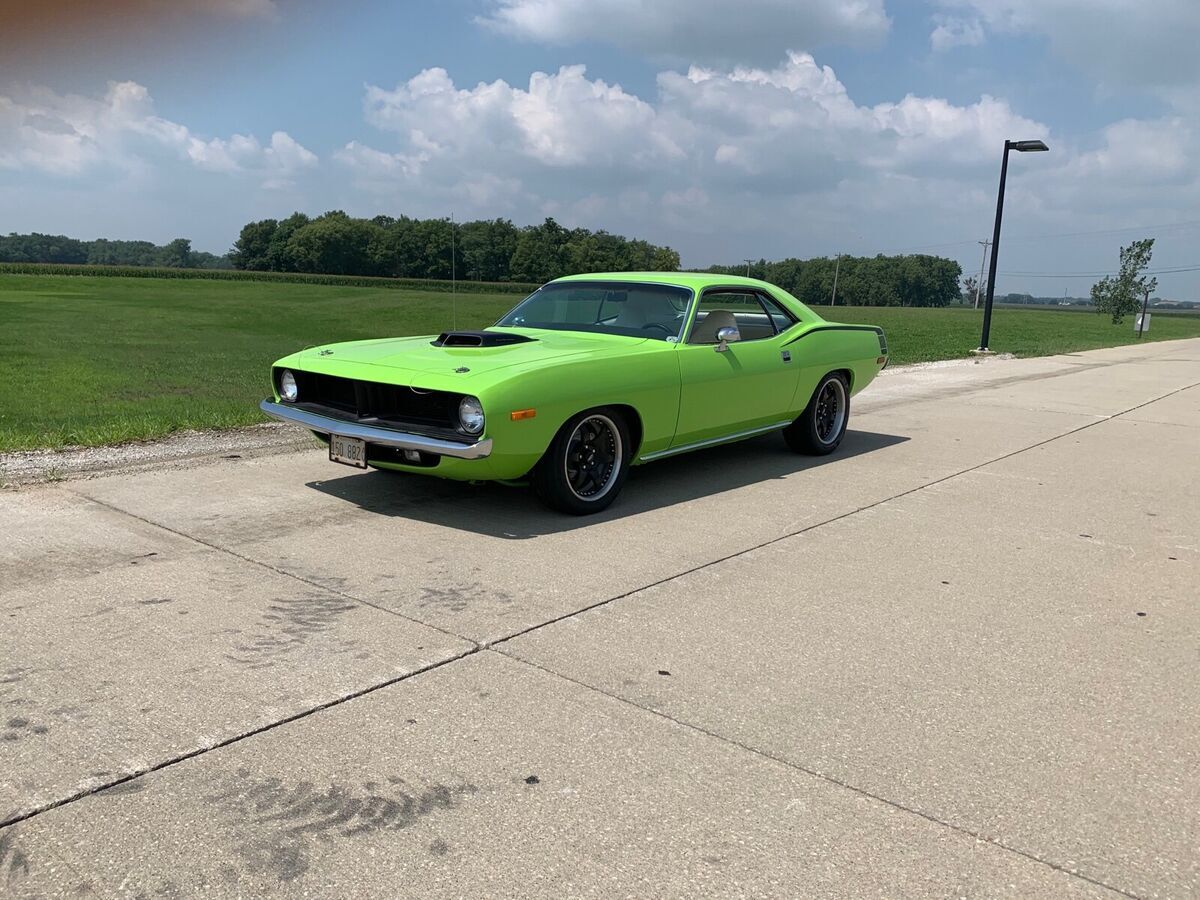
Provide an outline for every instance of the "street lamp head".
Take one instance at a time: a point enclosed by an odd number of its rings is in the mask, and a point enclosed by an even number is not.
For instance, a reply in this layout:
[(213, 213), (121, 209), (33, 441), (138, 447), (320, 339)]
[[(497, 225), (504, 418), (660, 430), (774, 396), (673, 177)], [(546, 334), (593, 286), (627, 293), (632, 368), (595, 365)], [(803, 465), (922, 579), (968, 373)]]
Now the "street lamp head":
[(1026, 140), (1020, 141), (1010, 142), (1009, 146), (1013, 149), (1019, 152), (1044, 151), (1049, 151), (1048, 147), (1042, 140)]

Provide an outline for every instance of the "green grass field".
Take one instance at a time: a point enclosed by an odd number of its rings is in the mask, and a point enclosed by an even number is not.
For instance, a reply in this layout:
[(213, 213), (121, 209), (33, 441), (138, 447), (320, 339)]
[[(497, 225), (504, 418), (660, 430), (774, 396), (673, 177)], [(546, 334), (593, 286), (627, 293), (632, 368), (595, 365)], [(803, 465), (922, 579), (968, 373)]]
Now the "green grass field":
[[(879, 325), (886, 330), (893, 365), (966, 357), (971, 349), (978, 347), (981, 334), (982, 312), (967, 308), (929, 309), (815, 306), (819, 315), (832, 320)], [(1118, 326), (1112, 325), (1111, 320), (1092, 311), (1073, 311), (1038, 308), (996, 307), (993, 312), (990, 345), (998, 353), (1008, 352), (1021, 356), (1040, 356), (1095, 349), (1138, 342), (1131, 317)], [(1141, 340), (1167, 340), (1200, 336), (1200, 316), (1166, 313), (1151, 316), (1151, 329)]]
[[(256, 402), (268, 393), (269, 363), (298, 348), (340, 340), (438, 332), (451, 326), (451, 296), (444, 292), (251, 282), (104, 277), (0, 275), (0, 336), (4, 376), (0, 381), (0, 451), (74, 445), (96, 445), (159, 437), (181, 429), (230, 427), (262, 421)], [(893, 364), (961, 357), (978, 344), (980, 315), (970, 310), (840, 308), (819, 310), (831, 319), (878, 324), (887, 329)], [(994, 314), (992, 348), (1024, 355), (1040, 355), (1110, 346), (1135, 340), (1129, 321), (1116, 327), (1097, 315), (1041, 310), (997, 309)], [(460, 294), (457, 298), (457, 327), (481, 327), (493, 322), (515, 303), (512, 294)], [(1154, 316), (1152, 340), (1200, 336), (1200, 317)]]

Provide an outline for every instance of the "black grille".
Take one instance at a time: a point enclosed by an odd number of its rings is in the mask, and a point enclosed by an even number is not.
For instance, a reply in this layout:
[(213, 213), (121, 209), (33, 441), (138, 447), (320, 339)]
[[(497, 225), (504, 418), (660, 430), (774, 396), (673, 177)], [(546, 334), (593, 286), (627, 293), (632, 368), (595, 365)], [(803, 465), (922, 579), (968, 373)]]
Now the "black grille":
[[(387, 427), (397, 427), (444, 436), (448, 434), (462, 438), (457, 431), (459, 403), (463, 395), (449, 392), (416, 390), (408, 386), (387, 384), (316, 373), (292, 370), (297, 383), (298, 393), (296, 407), (364, 424), (378, 424)], [(275, 374), (277, 391), (279, 374), (278, 369)]]

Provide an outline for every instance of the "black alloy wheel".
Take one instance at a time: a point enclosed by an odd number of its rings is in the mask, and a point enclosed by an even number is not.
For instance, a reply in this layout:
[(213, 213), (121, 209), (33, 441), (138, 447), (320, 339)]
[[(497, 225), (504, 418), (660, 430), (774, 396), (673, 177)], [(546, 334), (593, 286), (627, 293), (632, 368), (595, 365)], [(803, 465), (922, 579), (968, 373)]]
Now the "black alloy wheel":
[(846, 431), (849, 415), (849, 388), (844, 376), (839, 373), (830, 373), (821, 380), (804, 412), (782, 431), (786, 442), (796, 452), (812, 455), (825, 455), (834, 451), (839, 445)]
[(594, 415), (583, 420), (575, 427), (569, 439), (564, 460), (564, 474), (573, 493), (582, 501), (589, 502), (602, 498), (612, 486), (621, 464), (623, 453), (623, 442), (617, 426), (608, 416)]
[(598, 409), (582, 413), (569, 420), (558, 433), (532, 475), (531, 481), (538, 496), (550, 506), (561, 511), (581, 515), (600, 511), (610, 505), (618, 493), (627, 473), (631, 448), (628, 429), (622, 416), (614, 410)]
[(839, 379), (834, 378), (826, 381), (818, 394), (815, 415), (815, 428), (818, 439), (823, 443), (830, 443), (838, 436), (844, 419), (845, 407), (845, 387)]

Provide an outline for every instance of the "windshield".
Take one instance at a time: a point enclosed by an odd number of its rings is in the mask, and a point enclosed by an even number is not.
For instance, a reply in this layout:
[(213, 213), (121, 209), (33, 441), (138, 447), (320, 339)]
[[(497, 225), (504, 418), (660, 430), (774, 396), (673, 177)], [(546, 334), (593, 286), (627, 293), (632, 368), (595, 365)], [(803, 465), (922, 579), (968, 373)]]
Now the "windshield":
[(609, 282), (560, 282), (546, 285), (528, 297), (497, 323), (501, 326), (577, 331), (677, 341), (685, 321), (692, 293), (689, 289), (668, 285)]

